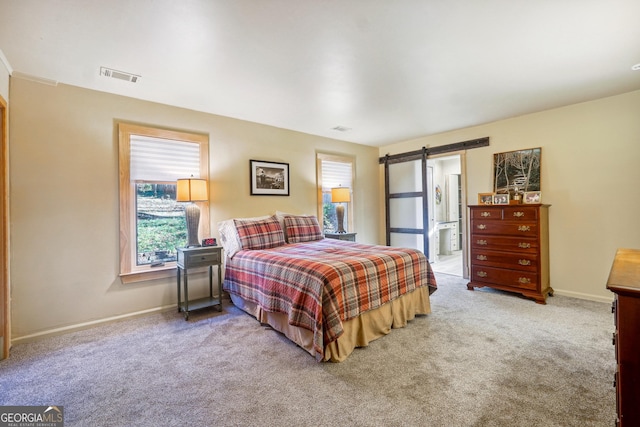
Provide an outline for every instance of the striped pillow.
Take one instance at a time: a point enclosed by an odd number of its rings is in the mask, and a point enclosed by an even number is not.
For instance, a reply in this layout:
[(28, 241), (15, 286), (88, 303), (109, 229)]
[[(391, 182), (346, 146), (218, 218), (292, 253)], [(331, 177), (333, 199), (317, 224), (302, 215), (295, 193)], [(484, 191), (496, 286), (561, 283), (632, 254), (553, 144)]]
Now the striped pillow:
[(250, 220), (234, 219), (235, 224), (242, 248), (243, 249), (267, 249), (284, 245), (285, 241), (284, 234), (281, 226), (275, 216), (268, 217), (270, 218), (259, 220)]
[(324, 237), (319, 225), (317, 218), (314, 216), (294, 216), (290, 215), (284, 217), (284, 220), (288, 243), (295, 243), (318, 240), (323, 239)]

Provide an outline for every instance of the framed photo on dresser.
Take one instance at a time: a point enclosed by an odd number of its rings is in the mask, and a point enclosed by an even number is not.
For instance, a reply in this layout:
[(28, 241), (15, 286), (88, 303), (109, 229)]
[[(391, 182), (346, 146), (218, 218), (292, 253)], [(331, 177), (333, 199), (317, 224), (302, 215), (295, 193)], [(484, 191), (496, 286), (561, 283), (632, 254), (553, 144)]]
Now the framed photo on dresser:
[(493, 195), (493, 204), (496, 205), (509, 205), (509, 202), (510, 198), (509, 194), (497, 194)]
[(489, 205), (493, 204), (493, 193), (478, 193), (478, 204), (481, 205)]
[(523, 203), (528, 204), (534, 204), (541, 203), (541, 192), (539, 191), (532, 191), (528, 192), (524, 192)]

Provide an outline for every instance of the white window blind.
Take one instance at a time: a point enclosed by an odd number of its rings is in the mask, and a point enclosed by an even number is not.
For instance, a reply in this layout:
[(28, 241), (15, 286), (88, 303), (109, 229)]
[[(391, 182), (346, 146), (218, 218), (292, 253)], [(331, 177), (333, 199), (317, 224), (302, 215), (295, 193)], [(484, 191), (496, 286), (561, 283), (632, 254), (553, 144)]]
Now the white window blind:
[(196, 178), (200, 178), (200, 148), (198, 143), (135, 135), (131, 135), (130, 142), (130, 180), (135, 181), (175, 181), (181, 178), (187, 178), (192, 176)]
[(322, 160), (321, 166), (322, 168), (322, 192), (330, 192), (332, 187), (345, 187), (352, 188), (352, 167), (351, 163)]

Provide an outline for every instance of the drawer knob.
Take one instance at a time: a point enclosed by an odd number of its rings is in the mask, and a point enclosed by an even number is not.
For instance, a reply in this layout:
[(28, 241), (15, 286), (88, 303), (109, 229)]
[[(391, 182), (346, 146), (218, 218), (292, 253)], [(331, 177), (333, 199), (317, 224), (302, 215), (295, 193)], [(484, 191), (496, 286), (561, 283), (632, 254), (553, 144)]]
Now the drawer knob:
[(518, 231), (520, 231), (525, 232), (530, 231), (530, 226), (521, 225), (519, 226), (518, 227)]
[(525, 216), (525, 213), (521, 211), (516, 211), (518, 212), (514, 212), (513, 215), (515, 217), (520, 218)]
[(487, 218), (485, 217), (490, 217), (491, 215), (491, 213), (487, 211), (482, 211), (484, 212), (481, 212), (480, 216), (484, 217)]
[(478, 224), (477, 227), (477, 229), (482, 230), (484, 230), (488, 227), (484, 224)]
[(485, 240), (478, 240), (475, 242), (479, 245), (483, 245), (481, 246), (487, 245), (487, 241)]
[(524, 277), (520, 277), (518, 280), (519, 283), (522, 284), (530, 284), (531, 282), (532, 281), (528, 278)]
[(526, 259), (520, 259), (518, 262), (518, 264), (523, 266), (527, 266), (531, 265), (531, 261)]
[(523, 248), (528, 249), (531, 247), (531, 244), (526, 242), (519, 242), (518, 245), (519, 248)]
[(477, 274), (478, 277), (486, 278), (488, 274), (486, 272), (482, 271), (478, 271)]
[(488, 260), (486, 255), (480, 255), (482, 254), (476, 256), (477, 260), (484, 261)]

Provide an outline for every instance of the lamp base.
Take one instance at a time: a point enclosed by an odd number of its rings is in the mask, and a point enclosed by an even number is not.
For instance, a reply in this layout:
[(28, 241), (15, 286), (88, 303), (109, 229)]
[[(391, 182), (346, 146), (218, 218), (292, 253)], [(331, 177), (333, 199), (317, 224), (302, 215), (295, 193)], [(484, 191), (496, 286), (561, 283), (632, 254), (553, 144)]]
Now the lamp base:
[(346, 233), (346, 231), (344, 228), (344, 206), (340, 203), (336, 208), (336, 215), (337, 219), (338, 227), (337, 233)]
[(187, 228), (188, 236), (188, 240), (187, 247), (197, 247), (201, 246), (200, 242), (198, 238), (198, 234), (200, 214), (200, 209), (195, 203), (189, 203), (185, 208), (185, 216)]

